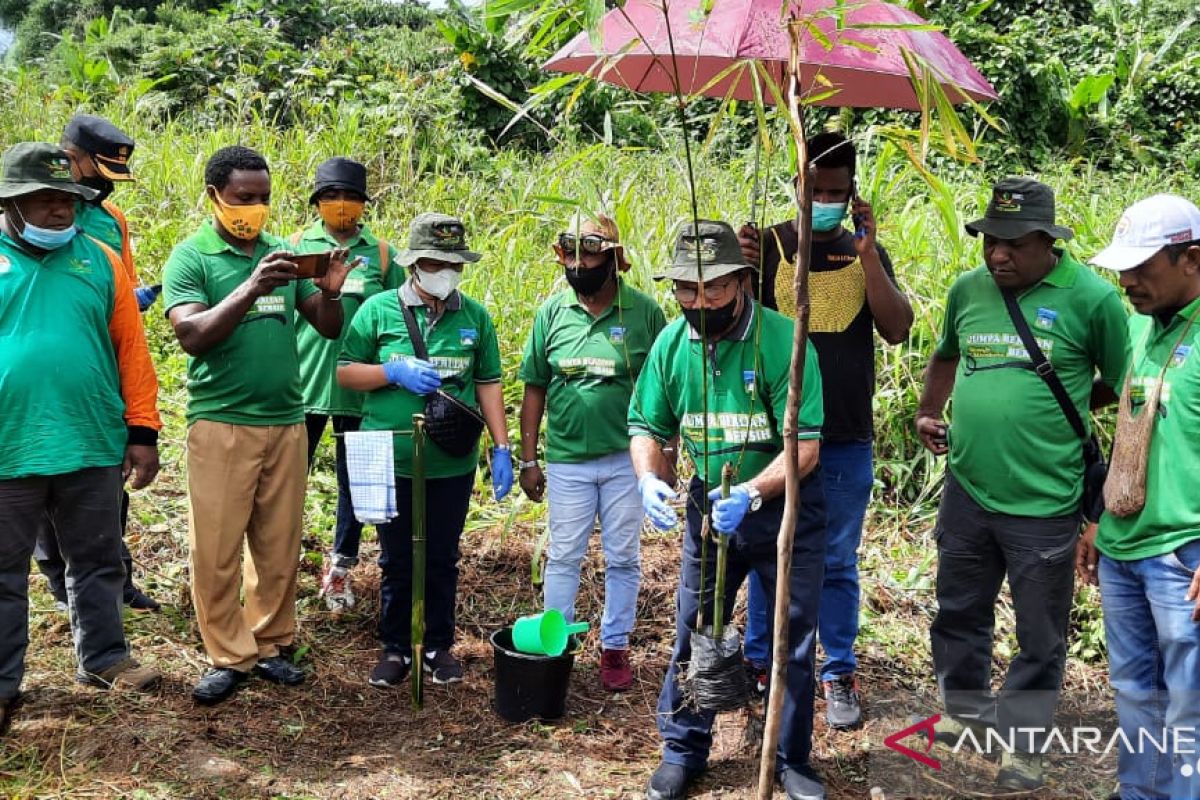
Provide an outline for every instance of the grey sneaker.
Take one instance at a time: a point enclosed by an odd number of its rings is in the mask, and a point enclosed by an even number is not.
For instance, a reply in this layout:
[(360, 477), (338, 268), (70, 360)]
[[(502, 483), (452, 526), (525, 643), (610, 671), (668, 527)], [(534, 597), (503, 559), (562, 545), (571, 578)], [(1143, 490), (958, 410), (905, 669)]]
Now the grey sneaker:
[[(959, 742), (965, 731), (969, 728), (980, 742), (984, 741), (990, 726), (978, 720), (952, 716), (948, 714), (942, 713), (938, 722), (934, 726), (934, 736), (935, 742), (953, 747)], [(922, 722), (923, 718), (913, 717), (909, 720), (914, 723)]]
[(423, 667), (425, 672), (430, 675), (435, 684), (446, 684), (462, 682), (464, 673), (461, 663), (447, 650), (433, 650), (425, 653), (423, 657)]
[(1005, 751), (1001, 755), (1001, 762), (997, 777), (998, 784), (1003, 788), (1020, 791), (1032, 791), (1040, 788), (1045, 784), (1043, 757), (1039, 754)]
[(349, 569), (341, 566), (332, 566), (327, 569), (322, 579), (320, 591), (320, 596), (324, 597), (327, 608), (332, 612), (338, 613), (348, 611), (354, 607), (356, 599), (352, 589)]
[(826, 715), (829, 726), (838, 730), (847, 730), (857, 728), (862, 723), (862, 711), (858, 686), (854, 674), (836, 677), (823, 683), (826, 706)]

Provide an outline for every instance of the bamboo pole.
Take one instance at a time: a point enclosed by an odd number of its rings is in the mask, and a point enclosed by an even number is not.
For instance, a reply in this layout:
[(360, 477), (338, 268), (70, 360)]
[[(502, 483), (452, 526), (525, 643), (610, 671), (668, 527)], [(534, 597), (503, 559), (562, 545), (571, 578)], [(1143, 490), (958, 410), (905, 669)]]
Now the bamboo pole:
[(411, 636), (413, 663), (411, 669), (411, 691), (413, 708), (420, 709), (423, 705), (423, 666), (425, 619), (426, 549), (427, 542), (425, 525), (426, 519), (425, 450), (426, 441), (425, 418), (422, 413), (413, 414), (413, 451), (412, 508), (412, 569)]
[[(729, 537), (718, 531), (717, 536), (717, 549), (715, 569), (712, 628), (712, 638), (719, 644), (722, 639), (724, 631), (724, 607), (727, 565), (729, 546)], [(729, 497), (731, 489), (733, 470), (732, 464), (727, 463), (722, 467), (721, 492), (722, 499)]]
[(800, 504), (800, 484), (797, 435), (799, 410), (803, 390), (808, 330), (809, 303), (808, 282), (810, 261), (812, 182), (808, 167), (808, 156), (799, 86), (801, 23), (794, 18), (788, 22), (790, 53), (788, 65), (789, 80), (787, 105), (796, 151), (798, 170), (797, 203), (797, 228), (798, 236), (794, 290), (796, 314), (792, 347), (788, 393), (783, 432), (786, 467), (785, 507), (777, 542), (777, 570), (773, 628), (774, 636), (769, 698), (766, 715), (757, 796), (758, 800), (770, 800), (774, 793), (776, 756), (786, 683), (787, 656), (789, 651), (788, 632), (791, 560), (795, 526)]

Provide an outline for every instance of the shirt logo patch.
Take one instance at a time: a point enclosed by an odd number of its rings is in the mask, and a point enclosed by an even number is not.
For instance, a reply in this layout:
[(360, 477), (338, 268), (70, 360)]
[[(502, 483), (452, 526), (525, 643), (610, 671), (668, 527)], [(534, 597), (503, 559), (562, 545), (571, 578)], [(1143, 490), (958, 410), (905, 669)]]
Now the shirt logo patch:
[(1046, 329), (1052, 328), (1058, 316), (1057, 312), (1051, 309), (1045, 308), (1038, 308), (1036, 314), (1036, 325), (1041, 328)]
[(75, 259), (73, 258), (69, 260), (69, 269), (73, 272), (84, 274), (91, 274), (91, 263), (89, 259)]
[(615, 326), (610, 328), (609, 334), (610, 338), (613, 343), (623, 343), (625, 338), (626, 328)]
[(755, 393), (756, 378), (756, 374), (754, 370), (743, 370), (743, 381), (746, 393), (751, 394)]
[(262, 314), (281, 314), (286, 313), (286, 298), (282, 296), (272, 295), (266, 295), (256, 299), (253, 308), (254, 312)]
[(476, 328), (459, 328), (458, 331), (460, 339), (460, 345), (464, 347), (474, 347), (479, 336)]
[(364, 291), (364, 280), (360, 278), (350, 279), (352, 278), (348, 278), (343, 283), (342, 292), (348, 294), (362, 294)]
[(1171, 368), (1177, 368), (1183, 366), (1189, 355), (1192, 349), (1190, 345), (1179, 345), (1175, 350), (1172, 356), (1170, 364)]

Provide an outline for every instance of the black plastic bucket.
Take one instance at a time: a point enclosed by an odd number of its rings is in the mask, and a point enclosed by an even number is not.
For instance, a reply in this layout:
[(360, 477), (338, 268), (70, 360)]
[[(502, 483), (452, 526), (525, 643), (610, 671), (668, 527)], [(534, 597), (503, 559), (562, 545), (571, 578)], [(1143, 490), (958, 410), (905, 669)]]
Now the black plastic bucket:
[(555, 720), (564, 716), (566, 700), (574, 658), (573, 652), (568, 652), (556, 657), (528, 654), (517, 651), (513, 645), (511, 627), (496, 631), (490, 638), (494, 653), (495, 711), (504, 719), (511, 722), (523, 722), (535, 717), (545, 720)]

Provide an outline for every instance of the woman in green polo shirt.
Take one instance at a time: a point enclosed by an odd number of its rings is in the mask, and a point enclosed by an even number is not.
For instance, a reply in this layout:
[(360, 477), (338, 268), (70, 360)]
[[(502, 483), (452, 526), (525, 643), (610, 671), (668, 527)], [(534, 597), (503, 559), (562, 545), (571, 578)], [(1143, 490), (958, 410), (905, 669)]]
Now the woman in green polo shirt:
[[(503, 499), (512, 487), (513, 475), (502, 396), (500, 355), (493, 321), (480, 303), (456, 290), (464, 265), (482, 257), (467, 248), (463, 222), (442, 214), (424, 213), (412, 222), (408, 247), (396, 261), (409, 269), (409, 279), (396, 290), (379, 293), (365, 301), (345, 337), (337, 374), (341, 387), (364, 392), (362, 430), (411, 430), (413, 414), (424, 411), (427, 395), (439, 386), (468, 405), (478, 404), (494, 443), (491, 480), (497, 501)], [(464, 456), (451, 456), (431, 440), (426, 451), (426, 507), (432, 511), (427, 520), (425, 669), (436, 684), (461, 681), (462, 666), (452, 654), (460, 540), (467, 514), (479, 459), (478, 445)], [(412, 534), (411, 528), (412, 436), (394, 436), (397, 518), (376, 527), (381, 546), (381, 602), (379, 632), (383, 653), (368, 682), (382, 688), (401, 686), (411, 666)], [(410, 309), (429, 356), (420, 360), (404, 319), (405, 308)]]
[(521, 414), (521, 487), (532, 500), (541, 501), (547, 483), (537, 459), (538, 430), (546, 412), (550, 540), (544, 590), (545, 604), (573, 620), (581, 563), (598, 515), (605, 561), (605, 604), (601, 627), (601, 686), (610, 691), (626, 691), (634, 682), (628, 652), (640, 580), (640, 533), (643, 516), (636, 478), (630, 459), (627, 417), (633, 385), (657, 334), (665, 327), (665, 315), (653, 299), (625, 284), (619, 274), (629, 268), (613, 221), (604, 215), (561, 234), (554, 248), (569, 286), (541, 306), (525, 350), (520, 376), (526, 384)]

